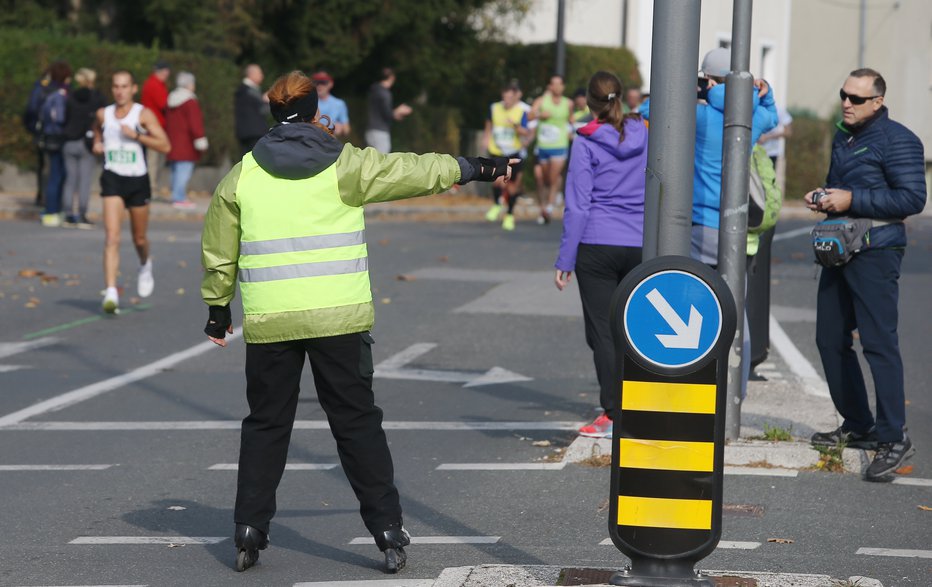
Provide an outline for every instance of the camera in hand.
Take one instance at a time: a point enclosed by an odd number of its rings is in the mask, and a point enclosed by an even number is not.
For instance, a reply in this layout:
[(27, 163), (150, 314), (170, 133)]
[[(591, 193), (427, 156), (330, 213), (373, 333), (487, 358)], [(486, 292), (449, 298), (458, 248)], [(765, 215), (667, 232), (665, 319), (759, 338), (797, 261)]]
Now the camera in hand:
[(828, 195), (827, 191), (823, 189), (818, 189), (813, 192), (812, 197), (812, 204), (820, 208), (820, 202), (824, 197)]

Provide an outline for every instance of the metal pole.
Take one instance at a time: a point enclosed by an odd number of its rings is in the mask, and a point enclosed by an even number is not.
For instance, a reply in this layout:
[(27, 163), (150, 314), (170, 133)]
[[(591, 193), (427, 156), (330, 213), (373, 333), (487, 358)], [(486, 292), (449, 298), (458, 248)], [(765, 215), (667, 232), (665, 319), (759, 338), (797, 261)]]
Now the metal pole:
[(859, 28), (858, 60), (858, 68), (865, 68), (866, 35), (866, 13), (867, 9), (866, 0), (860, 0)]
[(732, 37), (731, 70), (726, 79), (722, 192), (720, 211), (720, 227), (718, 249), (719, 270), (734, 296), (738, 319), (735, 337), (729, 354), (725, 427), (726, 438), (731, 440), (739, 438), (743, 363), (750, 359), (742, 353), (745, 307), (748, 197), (749, 191), (749, 161), (751, 149), (753, 106), (753, 78), (749, 71), (752, 5), (754, 0), (734, 0)]
[(622, 0), (622, 19), (621, 28), (620, 47), (627, 47), (627, 30), (629, 9), (628, 0)]
[(650, 95), (650, 135), (646, 184), (643, 256), (645, 261), (657, 256), (670, 255), (690, 256), (696, 116), (696, 89), (699, 46), (700, 0), (654, 0)]
[(556, 48), (556, 53), (555, 74), (565, 78), (565, 63), (566, 59), (565, 50), (564, 30), (565, 22), (565, 0), (558, 0), (557, 10), (557, 25)]

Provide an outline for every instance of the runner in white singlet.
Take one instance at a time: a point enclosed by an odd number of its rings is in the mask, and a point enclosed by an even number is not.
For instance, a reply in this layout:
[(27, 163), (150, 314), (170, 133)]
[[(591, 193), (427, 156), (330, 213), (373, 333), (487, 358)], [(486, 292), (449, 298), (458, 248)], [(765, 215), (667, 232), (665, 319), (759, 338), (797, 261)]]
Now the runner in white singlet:
[(145, 148), (165, 153), (170, 150), (170, 143), (154, 113), (132, 100), (138, 89), (132, 74), (124, 69), (112, 75), (112, 91), (115, 103), (99, 110), (94, 131), (93, 153), (104, 156), (104, 170), (101, 176), (101, 192), (105, 230), (104, 271), (106, 290), (102, 305), (105, 312), (115, 314), (119, 305), (117, 282), (122, 215), (124, 207), (129, 211), (133, 240), (141, 264), (137, 281), (137, 290), (140, 297), (148, 297), (155, 289), (147, 233), (149, 211), (150, 187), (146, 164)]

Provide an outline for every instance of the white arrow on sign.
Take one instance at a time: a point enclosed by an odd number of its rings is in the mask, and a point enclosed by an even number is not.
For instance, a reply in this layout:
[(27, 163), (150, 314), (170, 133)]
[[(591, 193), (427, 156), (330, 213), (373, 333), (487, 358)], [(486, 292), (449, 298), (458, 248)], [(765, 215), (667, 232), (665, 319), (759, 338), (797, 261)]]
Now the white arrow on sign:
[(655, 288), (648, 293), (646, 297), (673, 330), (676, 334), (670, 335), (656, 334), (657, 338), (664, 347), (674, 349), (698, 349), (703, 319), (701, 314), (694, 306), (690, 305), (689, 323), (685, 323), (659, 291)]
[(483, 373), (411, 368), (404, 368), (406, 364), (436, 347), (437, 343), (417, 343), (376, 365), (374, 376), (380, 378), (447, 382), (452, 383), (465, 383), (464, 387), (472, 387), (523, 381), (529, 381), (532, 379), (496, 366)]

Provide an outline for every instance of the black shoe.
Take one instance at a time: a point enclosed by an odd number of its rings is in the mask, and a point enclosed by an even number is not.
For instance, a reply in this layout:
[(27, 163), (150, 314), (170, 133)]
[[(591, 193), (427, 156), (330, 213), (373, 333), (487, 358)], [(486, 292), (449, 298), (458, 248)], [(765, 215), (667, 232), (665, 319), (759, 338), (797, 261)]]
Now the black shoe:
[(393, 574), (399, 572), (405, 567), (407, 556), (403, 547), (410, 544), (410, 536), (400, 523), (389, 526), (389, 529), (374, 537), (377, 545), (385, 556), (385, 569), (387, 573)]
[(72, 214), (70, 214), (65, 216), (62, 224), (63, 226), (73, 228), (77, 226), (78, 222), (78, 217)]
[(901, 441), (886, 443), (879, 443), (874, 457), (866, 472), (866, 480), (871, 481), (887, 481), (892, 480), (891, 476), (908, 459), (916, 452), (910, 439), (905, 432)]
[(267, 548), (269, 544), (269, 540), (268, 535), (253, 527), (243, 524), (237, 524), (235, 532), (234, 541), (237, 550), (237, 554), (235, 562), (235, 568), (237, 572), (242, 572), (255, 565), (259, 558), (259, 550), (263, 550)]
[(812, 435), (811, 440), (811, 444), (815, 446), (832, 447), (842, 446), (850, 448), (873, 450), (878, 446), (875, 430), (873, 429), (866, 433), (859, 433), (846, 430), (841, 426), (834, 430), (829, 432), (818, 432)]
[(81, 216), (76, 223), (76, 227), (80, 229), (88, 230), (94, 228), (94, 223), (88, 220), (86, 216)]

